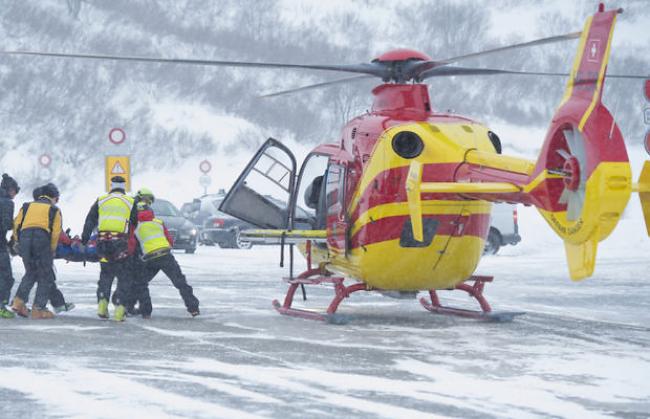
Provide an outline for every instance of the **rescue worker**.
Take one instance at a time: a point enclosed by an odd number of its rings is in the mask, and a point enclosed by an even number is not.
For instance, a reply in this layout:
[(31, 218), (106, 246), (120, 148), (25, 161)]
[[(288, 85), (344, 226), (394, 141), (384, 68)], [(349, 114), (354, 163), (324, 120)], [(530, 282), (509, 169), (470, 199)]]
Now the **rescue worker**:
[(81, 239), (82, 246), (86, 246), (94, 229), (98, 228), (97, 247), (97, 253), (100, 258), (100, 275), (97, 292), (98, 309), (97, 313), (99, 317), (105, 319), (109, 318), (108, 304), (110, 299), (113, 280), (117, 277), (117, 286), (112, 301), (115, 306), (114, 319), (118, 321), (123, 321), (126, 314), (126, 306), (131, 285), (130, 276), (130, 263), (128, 249), (129, 229), (137, 224), (137, 212), (134, 205), (134, 199), (126, 194), (126, 180), (121, 176), (113, 176), (111, 180), (111, 188), (109, 193), (98, 198), (87, 214)]
[(134, 288), (134, 293), (140, 304), (140, 312), (144, 318), (150, 318), (152, 311), (152, 305), (148, 285), (160, 270), (165, 273), (179, 292), (189, 313), (194, 317), (200, 314), (199, 307), (199, 300), (194, 296), (192, 287), (187, 283), (186, 279), (172, 253), (173, 240), (163, 222), (154, 217), (154, 212), (148, 207), (143, 207), (138, 213), (138, 224), (132, 233), (130, 242), (133, 244), (137, 240), (142, 256), (143, 266), (137, 278)]
[(6, 238), (7, 232), (13, 230), (14, 197), (16, 196), (20, 189), (17, 183), (12, 177), (7, 174), (3, 174), (0, 184), (0, 318), (11, 318), (15, 317), (14, 313), (6, 308), (9, 300), (14, 281), (11, 266), (9, 252), (13, 253), (13, 241), (7, 242)]
[[(137, 296), (133, 290), (137, 277), (144, 268), (144, 264), (141, 258), (142, 256), (139, 248), (135, 244), (135, 240), (129, 240), (129, 253), (131, 256), (131, 266), (130, 270), (132, 282), (131, 292), (129, 293), (128, 300), (126, 304), (127, 314), (132, 316), (140, 314), (139, 308), (136, 309), (135, 306), (138, 301)], [(148, 208), (153, 204), (155, 198), (151, 190), (147, 188), (140, 188), (134, 197), (134, 204), (138, 212), (139, 211)]]
[(37, 287), (31, 313), (32, 319), (49, 319), (55, 316), (46, 307), (55, 279), (53, 264), (53, 258), (62, 228), (62, 213), (56, 205), (59, 199), (59, 190), (52, 182), (40, 188), (38, 199), (30, 203), (24, 203), (14, 221), (13, 240), (18, 243), (19, 252), (25, 267), (25, 274), (21, 281), (13, 301), (12, 309), (21, 316), (27, 317), (29, 312), (25, 304), (31, 290), (36, 282)]
[[(75, 308), (75, 303), (67, 303), (62, 293), (58, 288), (56, 284), (56, 276), (55, 280), (52, 284), (49, 299), (50, 303), (57, 314), (63, 312), (70, 311)], [(71, 240), (64, 231), (61, 231), (57, 245), (60, 243), (71, 244)], [(42, 186), (34, 189), (32, 194), (34, 201), (37, 201), (42, 194), (43, 188)], [(29, 289), (23, 291), (23, 305), (26, 305), (33, 285)], [(27, 311), (21, 311), (19, 314), (25, 317), (30, 313)]]

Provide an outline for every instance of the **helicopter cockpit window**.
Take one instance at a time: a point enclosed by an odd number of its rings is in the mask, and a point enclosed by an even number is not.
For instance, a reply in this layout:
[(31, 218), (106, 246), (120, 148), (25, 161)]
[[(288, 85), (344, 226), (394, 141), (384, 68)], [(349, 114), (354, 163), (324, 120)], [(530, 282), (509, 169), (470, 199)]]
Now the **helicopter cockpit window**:
[(293, 170), (293, 163), (288, 155), (281, 149), (271, 145), (261, 153), (255, 163), (244, 175), (243, 182), (238, 183), (237, 187), (228, 198), (227, 209), (230, 214), (263, 228), (287, 228), (289, 204), (291, 193)]
[(324, 181), (329, 157), (317, 154), (313, 154), (308, 156), (303, 165), (297, 191), (296, 208), (294, 219), (294, 228), (299, 229), (321, 229), (325, 228)]

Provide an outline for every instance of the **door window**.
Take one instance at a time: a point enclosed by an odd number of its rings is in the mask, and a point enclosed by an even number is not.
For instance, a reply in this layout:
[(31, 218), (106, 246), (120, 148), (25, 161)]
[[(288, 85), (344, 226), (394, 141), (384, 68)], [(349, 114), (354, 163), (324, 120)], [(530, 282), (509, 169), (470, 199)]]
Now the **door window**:
[(296, 208), (294, 216), (294, 229), (324, 229), (326, 224), (325, 215), (325, 180), (329, 158), (327, 155), (311, 154), (305, 161), (302, 167), (297, 190), (296, 203)]
[(222, 203), (219, 210), (263, 228), (285, 229), (288, 225), (289, 204), (291, 201), (294, 184), (295, 166), (295, 160), (292, 153), (284, 146), (274, 139), (269, 139), (262, 147), (241, 175)]
[(340, 210), (344, 207), (344, 171), (344, 167), (337, 164), (330, 164), (326, 177), (326, 207), (328, 216), (338, 215)]

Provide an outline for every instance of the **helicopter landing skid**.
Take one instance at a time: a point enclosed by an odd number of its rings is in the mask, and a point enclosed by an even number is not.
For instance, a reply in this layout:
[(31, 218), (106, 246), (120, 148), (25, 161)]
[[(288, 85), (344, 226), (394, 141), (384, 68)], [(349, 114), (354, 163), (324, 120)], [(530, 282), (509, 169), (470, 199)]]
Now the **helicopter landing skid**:
[(491, 282), (494, 278), (490, 276), (477, 276), (470, 277), (467, 281), (474, 281), (473, 285), (463, 283), (456, 285), (455, 289), (465, 291), (471, 296), (475, 298), (481, 307), (480, 311), (449, 307), (441, 305), (436, 290), (429, 290), (430, 301), (423, 297), (420, 302), (424, 308), (433, 313), (438, 314), (451, 315), (488, 321), (499, 322), (508, 322), (513, 320), (516, 316), (526, 314), (523, 312), (493, 312), (489, 304), (482, 293), (486, 282)]
[[(344, 286), (344, 277), (334, 277), (325, 275), (318, 269), (310, 269), (293, 279), (285, 279), (290, 285), (282, 305), (276, 299), (272, 303), (275, 309), (281, 314), (305, 319), (322, 321), (334, 324), (346, 324), (349, 320), (348, 316), (337, 314), (336, 311), (341, 302), (351, 294), (356, 291), (367, 290), (366, 284), (362, 283), (356, 283), (349, 286)], [(292, 308), (294, 294), (301, 285), (318, 285), (327, 283), (334, 284), (335, 295), (325, 313), (302, 309)]]

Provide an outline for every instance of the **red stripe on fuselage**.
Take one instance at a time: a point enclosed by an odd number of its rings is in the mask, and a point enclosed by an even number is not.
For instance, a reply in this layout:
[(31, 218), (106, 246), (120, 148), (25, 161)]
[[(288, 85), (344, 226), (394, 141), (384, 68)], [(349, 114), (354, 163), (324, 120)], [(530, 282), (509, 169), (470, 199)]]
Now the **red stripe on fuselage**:
[[(472, 214), (468, 216), (461, 216), (457, 214), (424, 215), (423, 219), (433, 219), (438, 221), (438, 225), (434, 236), (444, 235), (442, 236), (475, 236), (484, 239), (487, 235), (490, 222), (490, 214), (483, 214)], [(385, 241), (400, 239), (405, 222), (409, 220), (409, 215), (402, 215), (382, 218), (373, 222), (369, 222), (360, 229), (351, 239), (351, 247), (355, 248)]]
[[(351, 220), (355, 220), (363, 213), (374, 207), (390, 203), (407, 202), (407, 198), (405, 185), (409, 169), (409, 166), (404, 166), (389, 169), (378, 174), (370, 183), (361, 196), (356, 207), (351, 214)], [(453, 182), (455, 170), (459, 166), (460, 162), (458, 163), (426, 164), (423, 169), (422, 182)], [(458, 199), (454, 194), (422, 194), (422, 200), (448, 200), (453, 201)]]

